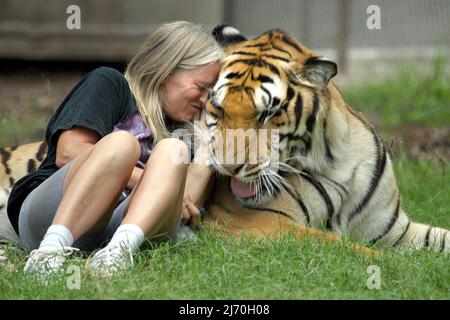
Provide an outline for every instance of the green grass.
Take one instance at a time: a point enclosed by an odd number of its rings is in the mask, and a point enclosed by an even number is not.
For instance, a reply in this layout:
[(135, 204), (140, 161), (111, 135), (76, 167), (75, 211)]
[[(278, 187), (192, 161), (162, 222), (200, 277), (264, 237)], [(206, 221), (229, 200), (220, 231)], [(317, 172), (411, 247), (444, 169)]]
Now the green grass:
[(19, 119), (14, 118), (10, 117), (5, 117), (0, 119), (0, 147), (15, 146), (32, 142), (43, 140), (45, 132), (44, 129), (37, 129), (38, 127), (45, 128), (48, 121), (48, 119), (41, 119), (37, 120), (33, 118)]
[(15, 108), (12, 106), (8, 106), (0, 105), (5, 110), (0, 110), (0, 147), (15, 146), (32, 142), (43, 140), (45, 133), (45, 129), (50, 118), (52, 110), (43, 109), (37, 102), (30, 98), (26, 105)]
[[(21, 273), (26, 257), (23, 253), (9, 254), (16, 270), (12, 272), (0, 269), (0, 299), (450, 299), (450, 272), (448, 256), (426, 251), (401, 251), (393, 249), (382, 249), (382, 257), (370, 260), (349, 248), (348, 243), (329, 245), (321, 245), (309, 240), (299, 242), (289, 236), (277, 241), (268, 239), (260, 241), (248, 239), (233, 239), (204, 229), (199, 234), (198, 241), (179, 245), (165, 244), (140, 252), (136, 259), (136, 267), (123, 277), (107, 281), (91, 277), (82, 272), (80, 289), (68, 289), (67, 284), (71, 279), (72, 272), (45, 287)], [(450, 176), (447, 167), (436, 166), (428, 162), (419, 162), (402, 158), (395, 167), (402, 194), (403, 206), (414, 220), (450, 228)], [(366, 285), (369, 275), (366, 270), (371, 264), (380, 267), (381, 288), (369, 290)], [(69, 264), (79, 265), (82, 271), (85, 260), (71, 260)]]
[(367, 114), (367, 116), (384, 127), (397, 127), (403, 125), (419, 124), (427, 126), (440, 127), (448, 127), (450, 124), (450, 74), (445, 71), (445, 67), (448, 63), (448, 59), (441, 58), (435, 60), (430, 70), (426, 72), (421, 72), (414, 66), (403, 67), (390, 78), (380, 82), (371, 84), (362, 88), (350, 88), (344, 91), (343, 95), (347, 104), (360, 111)]

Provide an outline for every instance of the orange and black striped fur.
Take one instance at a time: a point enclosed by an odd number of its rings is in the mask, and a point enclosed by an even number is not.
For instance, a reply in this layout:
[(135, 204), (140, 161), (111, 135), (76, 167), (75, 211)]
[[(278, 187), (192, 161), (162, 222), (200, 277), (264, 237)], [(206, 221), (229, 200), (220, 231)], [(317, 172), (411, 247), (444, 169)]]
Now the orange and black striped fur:
[(22, 177), (31, 172), (36, 170), (45, 158), (47, 150), (47, 145), (43, 142), (37, 142), (14, 147), (0, 148), (0, 240), (16, 241), (18, 238), (9, 221), (6, 211), (8, 197), (14, 183)]
[[(212, 90), (206, 108), (206, 124), (209, 129), (209, 151), (213, 166), (222, 176), (211, 201), (209, 220), (228, 221), (228, 227), (237, 233), (252, 229), (270, 233), (277, 217), (317, 229), (322, 228), (340, 236), (345, 236), (360, 242), (384, 246), (426, 248), (446, 252), (450, 251), (450, 231), (411, 221), (400, 207), (400, 196), (389, 155), (378, 133), (363, 115), (353, 110), (346, 104), (337, 88), (331, 79), (338, 73), (335, 63), (321, 58), (288, 34), (278, 30), (270, 30), (254, 40), (248, 40), (232, 27), (223, 25), (214, 29), (214, 34), (225, 50), (225, 59), (217, 82)], [(226, 131), (230, 129), (279, 130), (279, 158), (275, 166), (269, 155), (269, 142), (261, 156), (250, 163), (249, 141), (245, 142), (246, 162), (239, 165), (220, 162), (216, 155), (218, 148), (217, 139), (211, 138), (220, 132), (225, 146), (234, 144), (226, 139)], [(255, 189), (254, 196), (240, 197), (230, 191), (231, 179)]]

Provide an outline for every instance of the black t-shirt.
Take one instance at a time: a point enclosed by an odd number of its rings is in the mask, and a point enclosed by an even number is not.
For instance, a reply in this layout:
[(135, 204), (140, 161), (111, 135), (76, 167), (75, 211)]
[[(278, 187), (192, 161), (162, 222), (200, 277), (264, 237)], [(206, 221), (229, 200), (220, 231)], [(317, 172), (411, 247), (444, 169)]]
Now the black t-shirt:
[(61, 133), (76, 126), (87, 128), (96, 132), (102, 137), (112, 132), (114, 125), (125, 120), (137, 111), (133, 95), (125, 78), (119, 71), (106, 67), (100, 67), (90, 72), (75, 86), (59, 107), (48, 123), (45, 139), (48, 145), (48, 154), (38, 170), (18, 180), (14, 185), (9, 198), (7, 210), (8, 216), (15, 230), (19, 235), (18, 224), (20, 209), (26, 197), (45, 180), (58, 170), (56, 163), (56, 146)]

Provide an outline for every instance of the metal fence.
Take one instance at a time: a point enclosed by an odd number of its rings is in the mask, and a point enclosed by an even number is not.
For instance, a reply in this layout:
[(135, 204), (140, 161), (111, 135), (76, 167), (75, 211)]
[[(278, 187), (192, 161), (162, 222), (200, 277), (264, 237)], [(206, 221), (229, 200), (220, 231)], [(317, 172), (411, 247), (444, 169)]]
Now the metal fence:
[[(376, 47), (382, 48), (403, 47), (426, 47), (450, 43), (450, 0), (303, 0), (231, 0), (227, 1), (228, 8), (226, 17), (230, 23), (239, 27), (244, 34), (257, 35), (266, 30), (273, 28), (279, 28), (291, 33), (300, 39), (308, 46), (314, 48), (334, 48), (339, 38), (339, 34), (346, 23), (348, 34), (348, 46), (353, 48)], [(381, 30), (370, 30), (367, 26), (367, 21), (371, 14), (366, 11), (372, 5), (377, 5), (380, 9)], [(342, 12), (345, 6), (349, 9), (345, 20)]]

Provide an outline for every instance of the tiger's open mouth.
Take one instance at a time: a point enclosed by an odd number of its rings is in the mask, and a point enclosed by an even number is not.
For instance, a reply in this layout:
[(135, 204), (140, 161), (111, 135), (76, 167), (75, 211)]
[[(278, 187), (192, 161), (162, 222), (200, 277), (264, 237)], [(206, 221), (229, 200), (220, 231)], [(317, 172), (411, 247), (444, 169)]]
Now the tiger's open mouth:
[(251, 183), (244, 182), (240, 181), (234, 177), (230, 177), (230, 186), (232, 194), (236, 197), (244, 199), (250, 198), (255, 196), (257, 191), (255, 186)]
[(248, 207), (253, 207), (261, 205), (270, 201), (276, 197), (281, 190), (276, 186), (266, 184), (259, 181), (249, 182), (245, 182), (238, 179), (232, 176), (229, 180), (229, 185), (230, 191), (234, 198), (242, 205)]
[(272, 200), (278, 196), (280, 192), (290, 187), (289, 182), (285, 179), (283, 170), (279, 171), (278, 169), (273, 167), (269, 161), (263, 166), (258, 167), (257, 170), (250, 170), (243, 173), (241, 172), (237, 175), (230, 174), (214, 156), (210, 156), (212, 168), (219, 174), (229, 177), (229, 191), (237, 202), (238, 201), (242, 205), (248, 207), (255, 207), (266, 203)]

